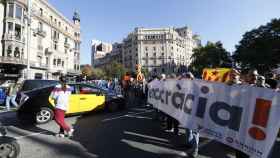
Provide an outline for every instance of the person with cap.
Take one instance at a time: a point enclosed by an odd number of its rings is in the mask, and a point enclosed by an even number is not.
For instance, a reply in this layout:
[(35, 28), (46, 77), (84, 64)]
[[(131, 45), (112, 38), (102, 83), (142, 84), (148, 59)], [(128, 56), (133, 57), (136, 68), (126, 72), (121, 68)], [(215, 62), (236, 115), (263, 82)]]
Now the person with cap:
[(66, 136), (71, 137), (74, 131), (74, 129), (70, 128), (70, 127), (65, 121), (65, 113), (68, 109), (69, 102), (69, 98), (71, 94), (71, 88), (66, 83), (66, 76), (61, 75), (59, 79), (60, 80), (60, 84), (56, 85), (52, 92), (51, 93), (50, 98), (54, 100), (55, 105), (54, 116), (55, 122), (59, 125), (60, 129), (59, 133), (55, 136), (62, 137)]

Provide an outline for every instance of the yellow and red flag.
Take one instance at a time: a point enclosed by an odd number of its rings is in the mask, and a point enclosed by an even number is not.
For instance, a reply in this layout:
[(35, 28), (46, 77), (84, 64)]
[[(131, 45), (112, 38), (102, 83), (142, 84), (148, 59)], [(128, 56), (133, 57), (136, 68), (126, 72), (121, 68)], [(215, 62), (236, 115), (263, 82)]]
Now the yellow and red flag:
[(205, 80), (217, 82), (227, 82), (230, 78), (230, 72), (233, 70), (230, 68), (206, 68), (203, 70), (202, 79)]

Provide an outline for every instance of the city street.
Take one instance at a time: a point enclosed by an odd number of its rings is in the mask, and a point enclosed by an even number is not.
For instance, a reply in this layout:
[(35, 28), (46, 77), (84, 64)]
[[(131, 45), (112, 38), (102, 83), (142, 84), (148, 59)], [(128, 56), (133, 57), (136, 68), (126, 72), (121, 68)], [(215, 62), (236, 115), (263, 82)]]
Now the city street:
[[(74, 135), (72, 139), (64, 138), (58, 138), (53, 135), (59, 129), (53, 121), (47, 124), (35, 126), (26, 126), (20, 125), (15, 116), (15, 112), (5, 113), (1, 113), (1, 121), (8, 126), (8, 135), (18, 139), (21, 149), (20, 158), (30, 157), (31, 158), (50, 158), (48, 157), (57, 158), (75, 158), (79, 157), (86, 158), (93, 158), (97, 157), (104, 158), (112, 158), (116, 157), (131, 158), (168, 158), (175, 157), (173, 158), (187, 157), (185, 153), (186, 149), (184, 146), (184, 137), (183, 130), (180, 130), (181, 136), (176, 136), (162, 131), (158, 122), (153, 119), (153, 110), (143, 107), (133, 107), (126, 110), (115, 113), (96, 112), (80, 116), (73, 116), (66, 119), (68, 123), (72, 124), (75, 129)], [(231, 149), (217, 142), (206, 139), (201, 139), (200, 148), (200, 154), (199, 158), (216, 158), (235, 157)]]

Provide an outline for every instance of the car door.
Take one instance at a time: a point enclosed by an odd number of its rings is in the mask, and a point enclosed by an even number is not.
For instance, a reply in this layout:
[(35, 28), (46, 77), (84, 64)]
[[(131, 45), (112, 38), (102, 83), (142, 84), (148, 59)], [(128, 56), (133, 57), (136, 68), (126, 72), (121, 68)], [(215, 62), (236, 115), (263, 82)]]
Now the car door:
[(105, 96), (103, 95), (102, 94), (100, 89), (99, 88), (87, 85), (80, 84), (79, 87), (79, 95), (80, 99), (79, 100), (79, 104), (80, 112), (92, 111), (93, 110), (99, 106), (104, 104), (105, 102)]
[(78, 93), (78, 89), (77, 85), (76, 85), (72, 84), (74, 85), (69, 85), (71, 89), (71, 94), (69, 98), (69, 104), (68, 109), (66, 113), (67, 114), (76, 113), (80, 112), (79, 101), (80, 103), (80, 94)]

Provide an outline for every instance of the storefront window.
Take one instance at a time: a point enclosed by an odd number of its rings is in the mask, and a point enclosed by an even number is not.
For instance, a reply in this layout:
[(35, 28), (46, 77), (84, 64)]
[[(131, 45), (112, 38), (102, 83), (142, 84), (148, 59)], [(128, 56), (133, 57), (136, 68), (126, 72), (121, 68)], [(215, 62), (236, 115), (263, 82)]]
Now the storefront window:
[(8, 11), (8, 17), (14, 17), (14, 4), (9, 3), (8, 8), (9, 8)]
[(22, 18), (22, 7), (21, 7), (18, 5), (16, 5), (16, 18), (21, 20)]

